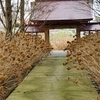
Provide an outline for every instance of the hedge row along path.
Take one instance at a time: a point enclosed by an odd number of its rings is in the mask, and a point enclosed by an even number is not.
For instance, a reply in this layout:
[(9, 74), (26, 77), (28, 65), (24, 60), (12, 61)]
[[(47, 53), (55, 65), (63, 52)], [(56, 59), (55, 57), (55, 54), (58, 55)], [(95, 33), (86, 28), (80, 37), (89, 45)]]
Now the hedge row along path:
[(6, 100), (98, 100), (98, 95), (96, 91), (96, 90), (92, 84), (91, 80), (86, 71), (84, 70), (80, 71), (75, 69), (67, 70), (67, 67), (62, 64), (66, 59), (66, 52), (62, 51), (52, 51), (52, 54), (46, 58), (45, 58), (36, 66), (35, 67), (24, 80), (12, 93)]

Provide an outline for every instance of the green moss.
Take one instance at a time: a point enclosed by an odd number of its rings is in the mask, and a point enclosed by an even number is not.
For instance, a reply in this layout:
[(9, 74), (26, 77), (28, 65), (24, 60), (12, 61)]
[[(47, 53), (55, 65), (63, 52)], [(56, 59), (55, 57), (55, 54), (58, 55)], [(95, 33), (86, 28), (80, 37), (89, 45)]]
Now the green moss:
[[(5, 100), (95, 100), (98, 95), (95, 89), (92, 84), (90, 79), (85, 70), (80, 71), (73, 68), (72, 69), (68, 71), (66, 68), (67, 67), (62, 65), (62, 64), (65, 60), (65, 57), (62, 52), (61, 54), (57, 53), (57, 54), (52, 55), (48, 57), (38, 64), (30, 73), (14, 92)], [(74, 81), (77, 80), (78, 82), (78, 84), (75, 84)], [(68, 79), (69, 78), (71, 79)]]

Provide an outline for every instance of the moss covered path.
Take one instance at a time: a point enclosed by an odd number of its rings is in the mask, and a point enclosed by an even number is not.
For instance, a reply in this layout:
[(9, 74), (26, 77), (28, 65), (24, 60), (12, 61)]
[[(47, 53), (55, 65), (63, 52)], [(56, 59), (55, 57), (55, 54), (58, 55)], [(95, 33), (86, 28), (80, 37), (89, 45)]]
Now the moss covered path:
[(98, 95), (94, 87), (91, 82), (90, 78), (85, 71), (80, 71), (73, 68), (73, 69), (68, 71), (66, 66), (62, 66), (64, 65), (62, 64), (66, 59), (65, 54), (66, 56), (66, 53), (62, 51), (53, 51), (52, 55), (49, 56), (41, 61), (29, 74), (24, 80), (6, 100), (97, 100)]

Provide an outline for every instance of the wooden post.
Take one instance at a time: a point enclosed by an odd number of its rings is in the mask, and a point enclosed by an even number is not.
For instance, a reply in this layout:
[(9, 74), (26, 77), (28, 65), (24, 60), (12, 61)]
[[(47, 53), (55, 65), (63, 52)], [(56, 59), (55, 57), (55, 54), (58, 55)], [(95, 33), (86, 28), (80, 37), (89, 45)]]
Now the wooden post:
[(80, 37), (80, 31), (78, 27), (76, 30), (76, 38), (79, 39)]
[(49, 44), (50, 43), (49, 34), (49, 29), (45, 29), (45, 42), (46, 40)]
[(90, 30), (89, 32), (89, 36), (91, 34)]

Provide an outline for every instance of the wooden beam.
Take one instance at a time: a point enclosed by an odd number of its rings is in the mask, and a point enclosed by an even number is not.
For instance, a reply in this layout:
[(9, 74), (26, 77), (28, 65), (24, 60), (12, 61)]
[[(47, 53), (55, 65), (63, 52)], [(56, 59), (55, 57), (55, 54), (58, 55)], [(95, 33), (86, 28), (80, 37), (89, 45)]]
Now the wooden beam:
[[(76, 28), (77, 27), (77, 25), (51, 25), (49, 26), (49, 25), (43, 26), (44, 29), (49, 28), (49, 29)], [(78, 26), (79, 26), (79, 25)]]
[(49, 29), (45, 29), (45, 42), (46, 40), (49, 44), (50, 43), (49, 34)]

